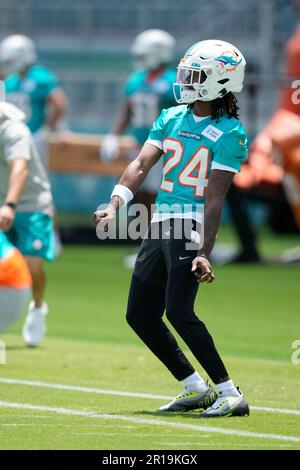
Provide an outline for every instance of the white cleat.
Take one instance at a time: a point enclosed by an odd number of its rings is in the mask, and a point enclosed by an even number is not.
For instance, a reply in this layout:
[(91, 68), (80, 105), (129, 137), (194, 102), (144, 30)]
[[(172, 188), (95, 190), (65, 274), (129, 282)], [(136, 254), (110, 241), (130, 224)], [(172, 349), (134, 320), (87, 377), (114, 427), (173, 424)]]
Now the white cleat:
[(40, 308), (34, 308), (34, 301), (31, 301), (28, 310), (28, 314), (24, 324), (22, 333), (23, 339), (28, 347), (35, 347), (41, 342), (45, 335), (47, 330), (45, 320), (45, 318), (48, 313), (48, 305), (44, 302)]
[(201, 392), (197, 392), (189, 391), (185, 387), (184, 391), (173, 400), (169, 403), (165, 405), (160, 407), (158, 411), (169, 412), (183, 412), (200, 408), (205, 409), (212, 405), (215, 401), (217, 397), (217, 394), (213, 388), (208, 384), (205, 390)]
[(214, 418), (219, 417), (248, 416), (250, 412), (249, 411), (249, 406), (247, 402), (242, 393), (241, 393), (238, 388), (239, 396), (224, 396), (220, 393), (217, 399), (212, 405), (199, 415), (200, 418)]

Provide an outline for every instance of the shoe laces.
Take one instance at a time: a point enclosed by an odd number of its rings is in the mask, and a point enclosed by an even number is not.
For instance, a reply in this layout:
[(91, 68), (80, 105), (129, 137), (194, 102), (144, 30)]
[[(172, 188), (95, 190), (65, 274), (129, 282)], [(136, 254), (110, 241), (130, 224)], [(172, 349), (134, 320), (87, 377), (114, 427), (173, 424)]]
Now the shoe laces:
[(220, 408), (226, 401), (228, 397), (223, 396), (220, 394), (219, 396), (212, 405), (211, 408), (214, 409)]
[[(211, 407), (211, 408), (216, 409), (221, 408), (224, 404), (225, 402), (231, 398), (237, 399), (241, 397), (232, 397), (227, 395), (222, 395), (222, 392), (220, 392), (218, 397)], [(239, 389), (238, 389), (240, 396), (242, 395), (242, 394)]]
[(178, 399), (188, 397), (192, 395), (192, 394), (196, 392), (190, 391), (186, 388), (185, 388), (183, 392), (176, 397), (176, 399)]

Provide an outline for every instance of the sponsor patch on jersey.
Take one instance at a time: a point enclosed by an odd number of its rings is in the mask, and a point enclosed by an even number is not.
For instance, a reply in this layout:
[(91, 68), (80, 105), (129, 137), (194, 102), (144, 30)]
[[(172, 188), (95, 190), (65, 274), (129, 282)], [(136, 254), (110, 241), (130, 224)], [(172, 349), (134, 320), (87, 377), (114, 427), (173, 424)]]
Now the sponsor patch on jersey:
[(191, 133), (187, 131), (183, 131), (179, 130), (177, 134), (179, 136), (200, 140), (202, 139), (201, 135), (195, 134), (196, 133)]
[(206, 137), (210, 140), (214, 142), (216, 142), (223, 134), (223, 132), (219, 129), (212, 125), (208, 125), (201, 133), (202, 135)]

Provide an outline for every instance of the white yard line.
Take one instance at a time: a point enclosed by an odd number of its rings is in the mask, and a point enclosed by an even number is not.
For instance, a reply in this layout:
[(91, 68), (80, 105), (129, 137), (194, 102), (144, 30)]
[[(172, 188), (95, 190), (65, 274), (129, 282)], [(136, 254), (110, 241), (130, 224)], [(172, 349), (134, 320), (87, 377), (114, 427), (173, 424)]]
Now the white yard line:
[(295, 415), (300, 415), (300, 410), (295, 410), (291, 409), (267, 407), (257, 406), (250, 406), (251, 410), (266, 412), (277, 413)]
[[(79, 386), (40, 381), (23, 380), (19, 379), (4, 378), (0, 378), (0, 383), (3, 383), (17, 385), (22, 385), (36, 387), (55, 389), (62, 390), (76, 391), (86, 393), (98, 394), (107, 395), (122, 396), (132, 398), (143, 398), (147, 399), (168, 400), (172, 399), (174, 397), (169, 396), (150, 394), (135, 392), (129, 392), (96, 388), (83, 386)], [(255, 406), (251, 406), (251, 411), (258, 411), (275, 413), (284, 414), (296, 415), (300, 415), (300, 410), (280, 408), (267, 407)]]
[(6, 378), (0, 378), (0, 383), (23, 385), (38, 387), (50, 388), (57, 389), (75, 391), (86, 393), (100, 394), (107, 395), (115, 395), (120, 396), (142, 398), (150, 399), (169, 400), (173, 398), (169, 396), (140, 393), (111, 390), (95, 388), (91, 387), (79, 386), (40, 381), (23, 380)]
[(0, 408), (28, 409), (32, 410), (55, 413), (61, 415), (78, 416), (88, 418), (108, 420), (122, 421), (140, 424), (159, 426), (166, 426), (167, 428), (171, 428), (187, 430), (191, 430), (199, 432), (227, 435), (232, 435), (242, 437), (273, 440), (280, 441), (296, 442), (300, 443), (300, 437), (275, 434), (259, 433), (254, 432), (216, 427), (196, 425), (184, 423), (173, 422), (169, 420), (139, 418), (124, 415), (99, 413), (90, 412), (85, 410), (77, 410), (61, 407), (43, 406), (24, 403), (20, 403), (0, 401)]

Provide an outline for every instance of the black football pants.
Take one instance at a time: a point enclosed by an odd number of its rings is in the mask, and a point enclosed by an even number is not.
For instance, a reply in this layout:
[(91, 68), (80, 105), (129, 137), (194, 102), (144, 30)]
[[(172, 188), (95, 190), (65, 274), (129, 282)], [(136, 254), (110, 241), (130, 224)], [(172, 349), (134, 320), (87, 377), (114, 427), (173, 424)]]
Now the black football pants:
[[(192, 262), (198, 250), (187, 250), (186, 244), (191, 240), (184, 236), (177, 240), (174, 235), (174, 219), (167, 222), (152, 223), (138, 253), (130, 289), (126, 318), (130, 326), (149, 348), (170, 371), (177, 380), (182, 380), (195, 372), (195, 370), (179, 346), (175, 338), (162, 319), (165, 311), (169, 321), (215, 384), (226, 378), (228, 374), (211, 337), (203, 322), (194, 314), (194, 303), (198, 288), (198, 284), (195, 275), (191, 272)], [(159, 234), (158, 240), (150, 237), (154, 232)]]

